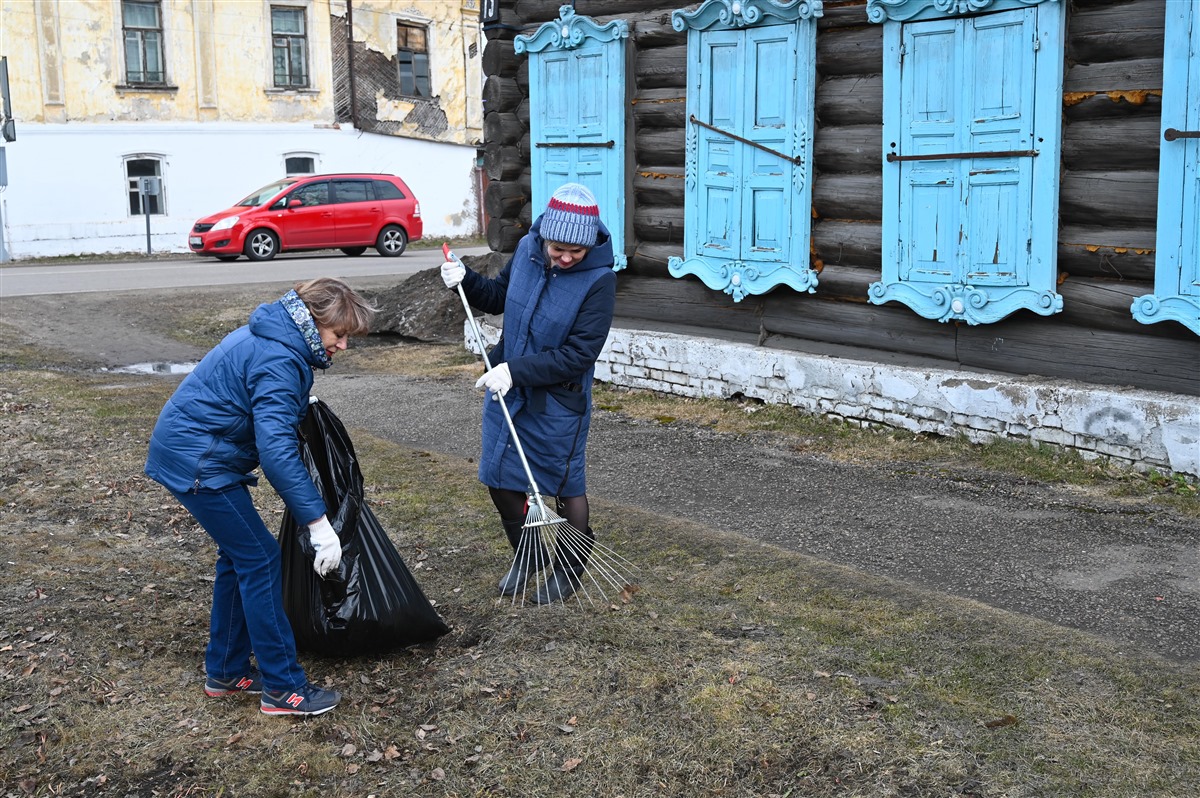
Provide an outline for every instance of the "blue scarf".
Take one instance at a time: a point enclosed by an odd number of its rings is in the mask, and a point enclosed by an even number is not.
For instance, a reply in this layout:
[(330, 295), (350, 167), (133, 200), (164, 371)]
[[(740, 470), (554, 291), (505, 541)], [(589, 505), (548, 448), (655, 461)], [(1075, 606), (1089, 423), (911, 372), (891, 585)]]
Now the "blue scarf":
[(321, 339), (319, 331), (308, 309), (296, 292), (292, 290), (283, 296), (279, 301), (297, 326), (317, 361), (320, 368), (327, 368), (332, 364), (332, 360), (326, 351)]

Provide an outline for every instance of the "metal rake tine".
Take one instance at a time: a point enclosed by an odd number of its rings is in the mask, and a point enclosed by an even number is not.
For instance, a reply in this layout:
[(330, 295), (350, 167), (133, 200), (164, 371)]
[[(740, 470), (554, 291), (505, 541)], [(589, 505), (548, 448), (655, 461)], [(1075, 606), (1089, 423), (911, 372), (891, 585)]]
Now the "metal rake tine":
[(601, 551), (598, 557), (593, 540), (569, 524), (565, 524), (561, 530), (559, 548), (563, 550), (578, 562), (584, 562), (582, 573), (577, 575), (580, 589), (575, 592), (577, 596), (581, 591), (591, 604), (596, 606), (587, 583), (588, 579), (603, 600), (609, 601), (609, 594), (604, 582), (619, 595), (630, 582), (617, 566), (614, 560)]
[[(523, 527), (518, 541), (517, 549), (514, 553), (512, 567), (517, 569), (521, 572), (528, 573), (527, 569), (534, 555), (533, 541), (527, 539), (527, 535), (535, 534)], [(521, 594), (521, 604), (524, 605), (524, 596), (526, 585), (522, 584), (520, 590), (513, 590), (510, 605), (516, 607), (518, 594)]]
[(588, 556), (585, 568), (590, 569), (594, 563), (601, 576), (619, 591), (634, 580), (625, 572), (629, 569), (637, 570), (635, 566), (612, 549), (596, 541), (594, 537), (588, 537), (575, 528), (568, 525), (563, 535), (567, 545), (576, 550), (586, 548)]

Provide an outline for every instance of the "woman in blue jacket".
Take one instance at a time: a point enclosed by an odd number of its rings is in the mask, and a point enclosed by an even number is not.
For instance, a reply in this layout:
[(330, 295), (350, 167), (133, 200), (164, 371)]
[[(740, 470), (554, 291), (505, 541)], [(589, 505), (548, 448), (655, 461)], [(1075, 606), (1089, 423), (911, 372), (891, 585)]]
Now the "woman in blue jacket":
[[(206, 695), (259, 694), (263, 714), (315, 715), (334, 709), (341, 695), (310, 684), (297, 658), (294, 636), (282, 603), (280, 547), (253, 506), (248, 487), (258, 482), (252, 472), (259, 467), (297, 519), (306, 519), (318, 574), (324, 576), (337, 569), (341, 558), (340, 540), (326, 517), (326, 508), (300, 457), (298, 427), (307, 410), (314, 369), (328, 369), (336, 352), (347, 348), (348, 336), (367, 333), (375, 309), (340, 280), (320, 278), (301, 283), (274, 303), (259, 305), (247, 324), (226, 336), (183, 381), (161, 411), (151, 437), (145, 472), (167, 488), (216, 542), (218, 547), (209, 640), (206, 656)], [(258, 670), (251, 668), (250, 654), (257, 660)]]
[[(554, 191), (546, 209), (521, 240), (511, 261), (491, 280), (452, 261), (442, 265), (442, 277), (450, 289), (460, 284), (473, 306), (487, 313), (504, 313), (503, 335), (489, 357), (492, 368), (476, 384), (488, 390), (491, 397), (504, 396), (539, 489), (556, 498), (559, 511), (571, 526), (595, 540), (589, 525), (585, 452), (591, 416), (594, 365), (606, 341), (614, 312), (616, 279), (611, 238), (590, 190), (571, 182)], [(487, 485), (513, 550), (518, 548), (525, 516), (528, 481), (497, 402), (484, 401), (479, 479)], [(551, 578), (534, 595), (535, 602), (545, 604), (568, 598), (578, 588), (586, 563), (586, 552), (558, 550)], [(516, 595), (544, 558), (521, 556), (499, 583), (501, 595)]]

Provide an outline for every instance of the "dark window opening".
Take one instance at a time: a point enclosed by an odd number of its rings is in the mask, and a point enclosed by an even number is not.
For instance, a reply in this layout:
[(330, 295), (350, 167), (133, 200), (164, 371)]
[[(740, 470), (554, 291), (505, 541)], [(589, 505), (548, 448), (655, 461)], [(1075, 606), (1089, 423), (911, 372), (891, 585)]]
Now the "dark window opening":
[(396, 59), (401, 95), (432, 98), (426, 27), (400, 22), (397, 25), (397, 52)]
[[(165, 213), (163, 200), (165, 195), (165, 187), (162, 180), (161, 160), (151, 158), (141, 158), (126, 160), (126, 175), (129, 200), (130, 214), (136, 216), (148, 213), (152, 215), (160, 215)], [(159, 177), (159, 194), (145, 196), (146, 208), (142, 204), (143, 195), (139, 192), (139, 181), (140, 177)]]
[(166, 80), (163, 55), (163, 34), (160, 2), (156, 0), (122, 0), (122, 16), (127, 84), (164, 84)]
[(307, 69), (307, 42), (305, 12), (303, 8), (271, 6), (272, 49), (274, 84), (275, 88), (290, 89), (307, 87), (309, 83)]

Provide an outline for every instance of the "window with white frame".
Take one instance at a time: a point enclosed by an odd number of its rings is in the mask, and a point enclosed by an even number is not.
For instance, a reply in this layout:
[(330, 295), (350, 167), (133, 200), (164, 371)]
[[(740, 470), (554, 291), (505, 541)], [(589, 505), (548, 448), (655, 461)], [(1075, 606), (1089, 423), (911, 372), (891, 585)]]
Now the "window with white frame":
[[(125, 162), (125, 173), (130, 214), (136, 216), (147, 214), (160, 215), (165, 213), (165, 187), (162, 180), (162, 160), (157, 157), (143, 155), (127, 158)], [(140, 188), (141, 179), (145, 177), (157, 178), (158, 194), (143, 194)]]
[(122, 23), (127, 83), (133, 85), (162, 84), (166, 82), (163, 52), (162, 8), (159, 0), (122, 0)]
[(309, 87), (306, 13), (303, 7), (271, 6), (270, 12), (271, 16), (273, 77), (274, 87), (280, 89), (293, 89)]
[(397, 25), (397, 48), (396, 61), (401, 94), (410, 96), (432, 98), (428, 43), (428, 28), (423, 25), (400, 21)]

